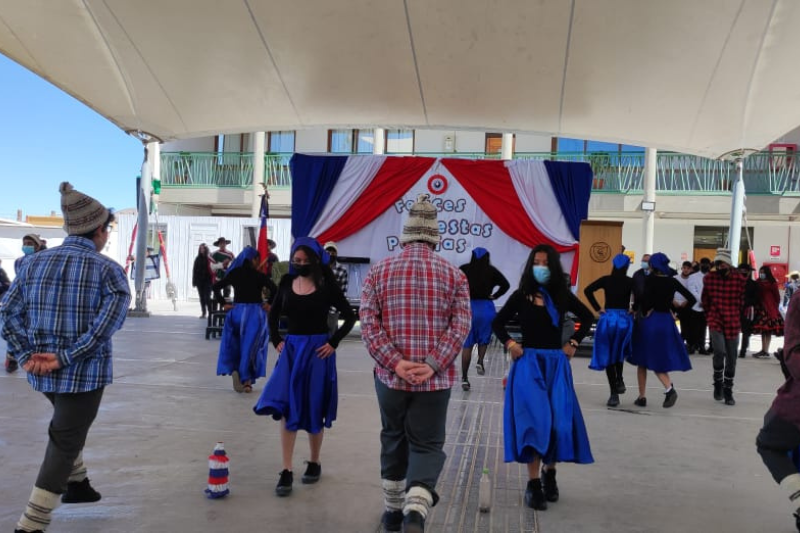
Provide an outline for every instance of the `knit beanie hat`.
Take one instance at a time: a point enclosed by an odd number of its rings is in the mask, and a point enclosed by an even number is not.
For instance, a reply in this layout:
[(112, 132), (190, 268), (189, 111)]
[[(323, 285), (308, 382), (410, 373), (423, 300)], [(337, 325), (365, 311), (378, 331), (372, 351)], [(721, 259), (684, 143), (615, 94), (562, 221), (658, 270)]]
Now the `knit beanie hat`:
[(718, 248), (715, 255), (714, 262), (718, 262), (718, 261), (726, 263), (730, 265), (732, 262), (731, 253), (729, 249), (722, 248)]
[(415, 202), (411, 207), (409, 216), (404, 226), (400, 242), (403, 244), (416, 241), (423, 241), (436, 245), (440, 242), (436, 208), (429, 200), (429, 194), (420, 194)]
[(70, 235), (81, 235), (91, 232), (106, 223), (111, 212), (99, 202), (93, 198), (75, 190), (69, 182), (62, 182), (58, 188), (61, 195), (61, 205), (64, 221), (64, 230)]

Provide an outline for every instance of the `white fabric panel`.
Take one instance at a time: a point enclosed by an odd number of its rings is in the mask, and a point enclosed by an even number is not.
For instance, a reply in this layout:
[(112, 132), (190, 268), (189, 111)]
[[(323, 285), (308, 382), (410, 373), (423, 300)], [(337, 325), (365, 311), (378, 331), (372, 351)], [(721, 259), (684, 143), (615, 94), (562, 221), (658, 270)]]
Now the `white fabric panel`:
[(555, 195), (543, 161), (532, 160), (519, 160), (506, 163), (516, 191), (525, 210), (536, 228), (553, 241), (561, 245), (572, 245), (576, 242), (572, 235)]
[(323, 233), (336, 223), (370, 184), (385, 160), (387, 156), (352, 156), (348, 159), (325, 207), (308, 235), (317, 236)]

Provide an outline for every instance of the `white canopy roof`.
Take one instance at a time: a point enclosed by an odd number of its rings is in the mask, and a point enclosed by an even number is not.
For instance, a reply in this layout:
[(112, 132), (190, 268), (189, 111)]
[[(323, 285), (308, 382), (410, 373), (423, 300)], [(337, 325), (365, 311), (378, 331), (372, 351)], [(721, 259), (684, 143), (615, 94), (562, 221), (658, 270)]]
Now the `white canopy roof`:
[(800, 49), (800, 2), (793, 0), (253, 0), (0, 0), (0, 51), (70, 93), (125, 130), (140, 130), (166, 140), (221, 133), (325, 127), (409, 127), (545, 133), (561, 136), (615, 141), (714, 156), (739, 148), (760, 148), (800, 124), (800, 73), (795, 52)]

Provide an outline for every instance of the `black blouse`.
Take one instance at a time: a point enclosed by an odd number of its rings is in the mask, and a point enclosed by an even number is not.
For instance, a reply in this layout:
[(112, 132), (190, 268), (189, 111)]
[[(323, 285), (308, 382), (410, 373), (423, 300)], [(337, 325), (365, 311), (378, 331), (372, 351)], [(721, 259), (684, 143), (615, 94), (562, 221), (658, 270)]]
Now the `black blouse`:
[(217, 282), (212, 286), (213, 290), (217, 291), (229, 285), (233, 286), (234, 290), (234, 303), (263, 303), (262, 288), (268, 287), (271, 300), (277, 291), (277, 287), (270, 277), (253, 268), (242, 266), (233, 270), (221, 280)]
[(584, 294), (595, 311), (600, 311), (601, 307), (594, 296), (595, 291), (603, 289), (605, 294), (605, 309), (618, 309), (629, 310), (631, 303), (631, 298), (634, 286), (633, 279), (627, 276), (618, 276), (606, 275), (596, 280), (584, 288)]
[(344, 321), (342, 325), (328, 341), (331, 346), (336, 348), (341, 340), (346, 336), (355, 324), (356, 316), (344, 295), (331, 275), (325, 284), (309, 295), (298, 295), (292, 289), (292, 283), (297, 275), (287, 274), (281, 278), (280, 285), (269, 315), (270, 338), (274, 346), (278, 346), (283, 340), (279, 333), (279, 320), (283, 315), (287, 319), (289, 335), (312, 335), (328, 333), (328, 314), (331, 307), (335, 307)]
[[(481, 276), (480, 277), (471, 272), (470, 264), (468, 263), (459, 267), (467, 277), (470, 293), (470, 300), (476, 300), (497, 299), (508, 291), (511, 286), (503, 274), (493, 266), (489, 264), (489, 275), (485, 277)], [(492, 291), (497, 286), (497, 290), (494, 294)]]
[(672, 310), (675, 291), (679, 293), (687, 300), (686, 308), (691, 308), (697, 301), (694, 295), (675, 278), (651, 274), (646, 279), (641, 311), (645, 314), (652, 309), (657, 312), (664, 312)]
[[(498, 339), (504, 344), (511, 338), (506, 329), (507, 323), (517, 315), (522, 335), (522, 344), (524, 348), (557, 349), (563, 347), (563, 314), (560, 319), (558, 328), (553, 325), (549, 314), (544, 306), (536, 305), (522, 294), (520, 290), (516, 290), (496, 316), (492, 324), (493, 330)], [(568, 310), (577, 316), (581, 326), (570, 338), (579, 343), (589, 332), (594, 318), (590, 310), (573, 294), (568, 292)]]

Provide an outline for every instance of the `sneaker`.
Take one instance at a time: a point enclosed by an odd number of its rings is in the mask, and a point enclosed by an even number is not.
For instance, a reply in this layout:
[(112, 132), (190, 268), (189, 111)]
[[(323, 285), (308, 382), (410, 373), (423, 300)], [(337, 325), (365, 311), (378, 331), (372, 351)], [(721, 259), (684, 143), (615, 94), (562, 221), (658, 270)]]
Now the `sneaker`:
[(382, 523), (384, 530), (388, 532), (398, 532), (402, 530), (402, 527), (404, 518), (402, 510), (395, 510), (391, 511), (387, 510), (383, 512)]
[(424, 533), (424, 528), (425, 520), (419, 512), (415, 511), (410, 511), (403, 517), (403, 526), (402, 528), (405, 533)]
[(634, 405), (635, 405), (639, 407), (646, 407), (647, 405), (647, 401), (646, 397), (639, 397), (634, 401)]
[(11, 355), (6, 355), (5, 364), (5, 369), (7, 373), (11, 373), (15, 372), (18, 368), (18, 363)]
[(765, 351), (762, 350), (752, 355), (755, 358), (760, 358), (769, 357), (769, 354)]
[(677, 392), (672, 385), (669, 390), (665, 394), (665, 398), (663, 404), (663, 408), (669, 408), (675, 405), (678, 396)]
[(485, 368), (483, 364), (482, 363), (478, 363), (477, 365), (476, 363), (476, 371), (478, 375), (484, 375), (485, 373)]
[(276, 494), (281, 497), (287, 496), (292, 492), (293, 476), (293, 472), (289, 470), (285, 469), (280, 473), (279, 481), (275, 489)]
[(722, 384), (720, 383), (714, 383), (713, 388), (713, 396), (716, 401), (722, 401), (723, 399), (722, 388)]
[(462, 390), (465, 391), (469, 391), (471, 390), (471, 386), (469, 381), (467, 378), (463, 378), (462, 381)]
[(620, 403), (619, 399), (619, 395), (616, 393), (612, 393), (609, 398), (607, 402), (607, 406), (610, 407), (617, 407)]
[(540, 479), (532, 479), (528, 481), (524, 497), (525, 505), (536, 510), (547, 510), (547, 504)]
[(545, 498), (548, 502), (557, 502), (559, 498), (559, 492), (556, 480), (556, 469), (546, 469), (542, 468), (543, 490)]
[(620, 379), (616, 386), (616, 393), (619, 394), (625, 394), (626, 392), (626, 386), (623, 380), (621, 379)]
[(321, 464), (316, 462), (306, 461), (307, 466), (306, 470), (301, 479), (302, 484), (311, 484), (315, 483), (320, 480), (321, 474)]
[(96, 491), (90, 484), (89, 479), (85, 478), (84, 480), (77, 482), (68, 482), (66, 492), (62, 494), (61, 499), (62, 503), (66, 504), (89, 503), (96, 502), (101, 499), (101, 494)]

